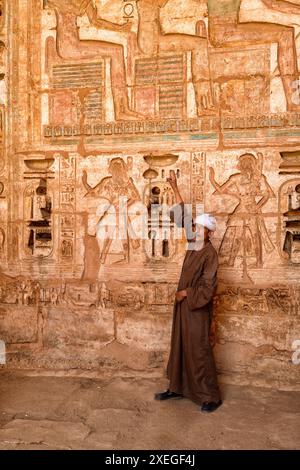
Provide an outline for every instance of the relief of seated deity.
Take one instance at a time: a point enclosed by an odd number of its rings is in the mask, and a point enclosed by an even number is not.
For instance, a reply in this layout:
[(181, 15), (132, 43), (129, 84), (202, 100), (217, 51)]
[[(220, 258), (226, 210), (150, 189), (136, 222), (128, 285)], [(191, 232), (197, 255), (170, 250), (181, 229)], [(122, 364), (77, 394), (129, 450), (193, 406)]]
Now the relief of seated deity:
[(216, 111), (213, 101), (209, 71), (207, 41), (206, 36), (202, 37), (195, 35), (179, 33), (164, 33), (161, 26), (160, 15), (161, 10), (170, 0), (137, 0), (136, 4), (137, 6), (139, 23), (138, 24), (138, 46), (141, 53), (148, 56), (157, 56), (163, 53), (172, 52), (175, 54), (182, 53), (191, 52), (192, 56), (191, 62), (192, 70), (192, 79), (194, 88), (197, 107), (197, 114), (200, 116), (204, 114), (214, 114)]
[(136, 119), (140, 117), (137, 113), (130, 109), (128, 101), (124, 53), (123, 45), (101, 40), (81, 40), (79, 36), (79, 29), (77, 25), (77, 18), (86, 14), (91, 25), (99, 29), (122, 32), (129, 32), (131, 23), (117, 24), (98, 18), (98, 12), (92, 0), (45, 0), (43, 6), (55, 11), (57, 24), (56, 29), (57, 36), (56, 45), (57, 52), (60, 57), (64, 59), (76, 60), (91, 59), (91, 60), (103, 57), (108, 57), (111, 62), (111, 70), (112, 92), (114, 104), (116, 120), (121, 120)]
[[(297, 54), (295, 42), (295, 33), (293, 27), (277, 23), (269, 23), (264, 20), (254, 22), (240, 23), (239, 16), (242, 0), (206, 0), (208, 8), (208, 22), (209, 40), (212, 46), (216, 48), (221, 47), (230, 47), (237, 46), (242, 47), (248, 45), (277, 43), (277, 56), (278, 66), (284, 89), (288, 111), (294, 111), (299, 112), (300, 105), (294, 102), (293, 95), (295, 92), (295, 83), (299, 78), (299, 72), (297, 62)], [(269, 8), (283, 13), (300, 15), (300, 2), (296, 1), (272, 0), (261, 0), (263, 5)], [(202, 4), (204, 0), (198, 0)]]

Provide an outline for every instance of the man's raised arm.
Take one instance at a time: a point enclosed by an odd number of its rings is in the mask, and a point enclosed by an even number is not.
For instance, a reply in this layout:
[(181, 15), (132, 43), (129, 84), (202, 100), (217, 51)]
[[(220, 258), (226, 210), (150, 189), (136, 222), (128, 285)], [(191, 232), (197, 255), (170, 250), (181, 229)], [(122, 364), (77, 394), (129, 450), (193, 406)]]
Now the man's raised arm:
[(176, 205), (170, 209), (170, 217), (171, 221), (175, 223), (179, 227), (184, 227), (186, 233), (186, 237), (188, 241), (193, 241), (195, 235), (193, 231), (192, 206), (188, 204), (184, 204), (184, 202), (179, 190), (177, 183), (177, 179), (174, 170), (171, 170), (169, 178), (167, 180), (171, 186), (174, 192)]
[(174, 170), (170, 170), (170, 175), (168, 179), (167, 177), (167, 180), (172, 188), (175, 196), (176, 204), (182, 204), (184, 203), (177, 184), (177, 179)]

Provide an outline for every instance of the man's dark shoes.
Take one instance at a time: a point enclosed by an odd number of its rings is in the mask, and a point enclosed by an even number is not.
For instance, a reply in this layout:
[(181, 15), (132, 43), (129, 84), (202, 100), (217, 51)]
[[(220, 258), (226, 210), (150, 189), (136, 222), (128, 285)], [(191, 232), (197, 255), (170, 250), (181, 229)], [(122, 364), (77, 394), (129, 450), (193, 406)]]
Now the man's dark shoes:
[(163, 400), (167, 400), (173, 398), (180, 398), (183, 396), (180, 394), (178, 394), (174, 392), (171, 392), (168, 388), (168, 390), (164, 392), (158, 393), (155, 394), (155, 399), (158, 400), (162, 401)]
[(209, 413), (215, 411), (218, 407), (222, 405), (222, 401), (220, 400), (217, 402), (205, 402), (202, 404), (201, 411), (204, 412)]

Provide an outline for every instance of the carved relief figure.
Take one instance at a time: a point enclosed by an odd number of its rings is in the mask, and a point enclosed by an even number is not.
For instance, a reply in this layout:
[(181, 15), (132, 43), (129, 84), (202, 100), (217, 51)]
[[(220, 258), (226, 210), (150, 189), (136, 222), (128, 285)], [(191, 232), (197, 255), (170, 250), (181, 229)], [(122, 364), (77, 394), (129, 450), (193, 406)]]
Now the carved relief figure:
[[(294, 33), (294, 28), (278, 24), (261, 23), (259, 22), (239, 23), (239, 13), (241, 4), (241, 0), (208, 0), (209, 34), (210, 43), (215, 47), (234, 46), (238, 45), (267, 44), (276, 43), (278, 46), (278, 65), (282, 80), (285, 93), (288, 111), (299, 111), (300, 106), (292, 101), (293, 94), (295, 90), (293, 87), (294, 82), (299, 79), (299, 74), (297, 62), (297, 56)], [(278, 10), (285, 13), (296, 14), (300, 14), (300, 6), (293, 5), (288, 1), (261, 0), (267, 7)]]
[[(111, 176), (103, 178), (95, 187), (91, 187), (87, 181), (87, 174), (85, 170), (83, 173), (82, 181), (87, 191), (86, 197), (96, 202), (96, 210), (94, 209), (93, 213), (88, 216), (87, 227), (88, 236), (86, 238), (87, 243), (94, 246), (94, 253), (99, 252), (99, 261), (102, 265), (105, 261), (117, 229), (117, 225), (119, 220), (119, 198), (126, 198), (127, 208), (141, 199), (132, 179), (128, 174), (129, 166), (120, 158), (113, 158), (109, 164), (108, 170)], [(129, 261), (129, 237), (127, 232), (124, 239), (121, 239), (123, 257), (123, 261)], [(104, 240), (99, 240), (102, 246), (98, 245), (97, 231), (106, 232), (106, 227), (112, 225), (112, 230), (106, 234)], [(89, 256), (85, 256), (85, 270), (84, 277), (88, 277), (89, 267)], [(131, 244), (136, 249), (139, 245), (139, 240), (131, 240)], [(101, 199), (105, 201), (105, 204), (100, 204)], [(127, 220), (128, 228), (131, 220)]]
[(163, 33), (160, 21), (160, 10), (167, 4), (169, 0), (137, 0), (137, 6), (139, 18), (138, 35), (138, 45), (141, 52), (147, 55), (152, 56), (167, 52), (172, 52), (176, 54), (180, 52), (192, 52), (192, 75), (197, 105), (197, 111), (199, 116), (207, 113), (211, 113), (214, 108), (212, 98), (208, 59), (207, 38), (193, 35), (178, 33)]
[(232, 312), (239, 315), (264, 315), (268, 314), (272, 315), (276, 314), (285, 316), (297, 314), (298, 309), (299, 297), (300, 292), (298, 286), (287, 286), (283, 285), (272, 288), (261, 289), (256, 287), (255, 289), (239, 287), (222, 287), (215, 298), (217, 312), (232, 314)]
[(131, 26), (128, 22), (122, 25), (112, 23), (102, 19), (97, 16), (97, 9), (94, 5), (92, 0), (46, 0), (45, 5), (54, 10), (57, 22), (57, 38), (56, 45), (58, 54), (61, 58), (77, 60), (84, 59), (89, 59), (93, 60), (103, 57), (109, 57), (111, 61), (111, 69), (112, 91), (115, 109), (115, 117), (117, 120), (122, 119), (130, 119), (137, 118), (138, 114), (133, 111), (129, 108), (126, 84), (126, 78), (123, 46), (106, 41), (94, 40), (81, 40), (79, 36), (79, 29), (77, 25), (77, 18), (85, 14), (87, 15), (90, 21), (91, 25), (97, 28), (115, 31), (129, 31)]
[(245, 154), (240, 156), (237, 168), (241, 172), (231, 175), (227, 181), (221, 185), (216, 182), (213, 168), (210, 168), (210, 180), (215, 189), (213, 194), (226, 195), (236, 198), (239, 202), (233, 212), (229, 217), (227, 223), (227, 228), (220, 249), (220, 256), (224, 256), (228, 258), (227, 265), (233, 267), (237, 256), (241, 247), (243, 248), (243, 260), (245, 264), (247, 252), (254, 252), (256, 260), (255, 267), (262, 267), (263, 263), (263, 246), (268, 254), (275, 248), (268, 235), (261, 209), (274, 194), (265, 177), (262, 173), (262, 156), (260, 153), (257, 160), (253, 154)]

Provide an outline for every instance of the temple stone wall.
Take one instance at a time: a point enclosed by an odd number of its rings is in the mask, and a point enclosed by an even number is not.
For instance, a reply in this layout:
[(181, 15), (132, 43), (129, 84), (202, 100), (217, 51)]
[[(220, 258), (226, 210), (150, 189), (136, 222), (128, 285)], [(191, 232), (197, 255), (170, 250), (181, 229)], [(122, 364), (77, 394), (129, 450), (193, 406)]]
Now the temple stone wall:
[[(174, 169), (185, 202), (215, 215), (219, 226), (212, 240), (220, 259), (218, 290), (215, 299), (215, 318), (212, 333), (218, 369), (223, 380), (284, 388), (299, 388), (300, 310), (300, 101), (299, 89), (300, 47), (300, 1), (231, 0), (1, 0), (0, 9), (0, 339), (6, 347), (6, 368), (85, 369), (164, 373), (169, 347), (173, 301), (187, 240), (174, 235), (177, 229), (169, 219), (167, 236), (160, 232), (163, 222), (156, 224), (151, 216), (143, 226), (142, 211), (153, 203), (171, 207), (175, 202), (167, 178)], [(122, 213), (128, 221), (122, 238), (109, 239), (108, 233), (121, 226)]]

